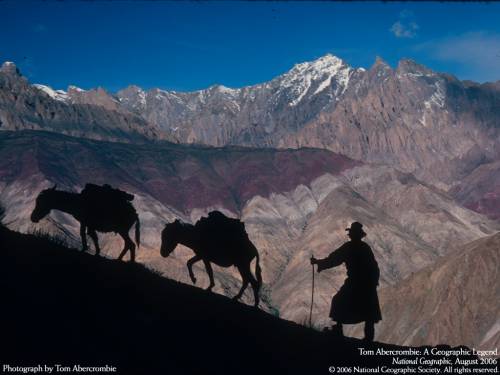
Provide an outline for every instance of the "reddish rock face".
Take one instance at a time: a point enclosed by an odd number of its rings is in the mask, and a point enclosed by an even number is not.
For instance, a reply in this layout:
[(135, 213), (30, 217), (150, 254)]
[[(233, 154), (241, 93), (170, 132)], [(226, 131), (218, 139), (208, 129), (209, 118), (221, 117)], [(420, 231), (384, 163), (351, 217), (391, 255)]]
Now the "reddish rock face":
[(493, 219), (500, 219), (500, 162), (494, 162), (481, 165), (452, 188), (450, 192), (461, 204), (473, 210), (484, 214)]
[(484, 214), (491, 218), (496, 220), (500, 219), (500, 190), (497, 185), (494, 192), (489, 192), (482, 197), (477, 201), (473, 203), (466, 204), (465, 207), (470, 209)]
[(0, 179), (8, 183), (25, 179), (40, 173), (51, 181), (67, 187), (82, 186), (85, 182), (105, 183), (148, 194), (160, 202), (181, 212), (188, 213), (194, 208), (201, 208), (217, 205), (237, 213), (248, 200), (256, 196), (268, 197), (272, 193), (288, 191), (301, 184), (307, 185), (314, 179), (326, 173), (338, 174), (361, 163), (328, 151), (311, 149), (293, 150), (268, 150), (264, 149), (188, 147), (164, 142), (137, 144), (102, 142), (73, 138), (50, 133), (30, 132), (0, 132)]

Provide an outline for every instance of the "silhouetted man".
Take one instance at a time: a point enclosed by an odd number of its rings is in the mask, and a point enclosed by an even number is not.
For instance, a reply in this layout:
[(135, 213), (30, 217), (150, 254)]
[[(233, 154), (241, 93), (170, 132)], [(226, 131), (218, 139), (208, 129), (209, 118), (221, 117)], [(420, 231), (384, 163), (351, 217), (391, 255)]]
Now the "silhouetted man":
[(321, 259), (311, 258), (311, 264), (318, 264), (318, 272), (345, 263), (347, 270), (347, 278), (337, 294), (333, 296), (330, 313), (331, 319), (338, 323), (333, 328), (334, 332), (342, 334), (342, 324), (353, 324), (365, 322), (365, 340), (374, 341), (374, 324), (382, 319), (376, 290), (379, 278), (379, 269), (370, 246), (361, 240), (366, 234), (361, 223), (355, 222), (346, 230), (351, 241), (347, 242), (330, 254), (327, 258)]

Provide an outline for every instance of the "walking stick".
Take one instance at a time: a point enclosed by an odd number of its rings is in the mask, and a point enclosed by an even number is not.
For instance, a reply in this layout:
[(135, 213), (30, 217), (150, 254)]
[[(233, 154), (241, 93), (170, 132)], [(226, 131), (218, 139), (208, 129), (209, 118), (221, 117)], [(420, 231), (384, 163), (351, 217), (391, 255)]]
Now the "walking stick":
[(314, 264), (312, 264), (312, 284), (311, 303), (310, 307), (309, 324), (310, 329), (312, 326), (312, 317), (314, 298), (315, 281), (314, 268)]

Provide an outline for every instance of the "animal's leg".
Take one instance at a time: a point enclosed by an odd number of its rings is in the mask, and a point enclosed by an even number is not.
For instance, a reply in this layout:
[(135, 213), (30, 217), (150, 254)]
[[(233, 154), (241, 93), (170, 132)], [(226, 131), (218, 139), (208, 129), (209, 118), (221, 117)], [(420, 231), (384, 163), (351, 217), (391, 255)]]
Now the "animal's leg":
[(128, 250), (127, 242), (125, 240), (124, 247), (118, 258), (118, 260), (122, 260), (123, 256), (125, 255)]
[(259, 291), (260, 287), (259, 283), (255, 277), (250, 273), (249, 278), (250, 276), (250, 281), (254, 294), (254, 305), (256, 308), (259, 304), (260, 300)]
[(233, 300), (238, 300), (243, 294), (248, 285), (249, 281), (250, 281), (248, 276), (250, 272), (249, 266), (248, 269), (248, 273), (245, 269), (245, 266), (238, 265), (237, 267), (242, 277), (242, 279), (243, 283), (241, 288), (237, 295), (233, 297)]
[(119, 232), (120, 236), (123, 238), (125, 243), (124, 248), (118, 258), (120, 260), (122, 259), (128, 250), (130, 250), (131, 254), (130, 260), (131, 262), (135, 262), (135, 247), (136, 247), (132, 240), (130, 238), (127, 232)]
[(247, 279), (250, 283), (252, 287), (254, 294), (254, 306), (257, 307), (259, 303), (260, 298), (259, 297), (259, 284), (258, 282), (251, 272), (250, 267), (250, 261), (247, 263), (245, 263), (238, 267), (242, 276), (243, 277)]
[(205, 289), (211, 291), (212, 289), (215, 285), (213, 274), (213, 271), (210, 262), (204, 259), (203, 260), (204, 264), (209, 277), (210, 283), (210, 285)]
[(193, 264), (201, 260), (201, 257), (197, 255), (194, 256), (187, 261), (187, 265), (189, 273), (189, 275), (193, 283), (196, 284), (196, 278), (194, 275), (192, 268)]
[(83, 224), (81, 224), (80, 228), (80, 232), (82, 243), (82, 251), (85, 252), (88, 250), (86, 234), (86, 226)]
[(98, 241), (98, 236), (95, 230), (89, 228), (88, 231), (88, 233), (91, 238), (92, 239), (95, 246), (96, 252), (96, 256), (99, 256), (100, 252), (100, 249)]
[(135, 251), (136, 247), (135, 243), (131, 240), (127, 232), (126, 235), (125, 241), (129, 244), (127, 245), (130, 251), (130, 260), (131, 262), (135, 262)]

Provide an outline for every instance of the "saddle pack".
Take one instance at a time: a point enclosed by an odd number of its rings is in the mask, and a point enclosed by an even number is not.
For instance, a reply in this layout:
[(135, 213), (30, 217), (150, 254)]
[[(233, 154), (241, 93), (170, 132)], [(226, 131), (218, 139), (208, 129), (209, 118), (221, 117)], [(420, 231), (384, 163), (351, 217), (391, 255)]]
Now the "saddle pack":
[(219, 211), (213, 211), (208, 214), (208, 217), (202, 217), (195, 225), (203, 234), (205, 238), (211, 238), (213, 241), (232, 242), (248, 236), (245, 229), (244, 223), (237, 219), (229, 218)]
[(131, 194), (116, 188), (114, 188), (107, 184), (101, 186), (89, 183), (85, 185), (85, 186), (81, 193), (86, 199), (90, 199), (92, 201), (102, 202), (106, 205), (113, 204), (117, 204), (125, 202), (129, 202), (134, 199), (134, 195)]

